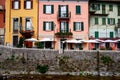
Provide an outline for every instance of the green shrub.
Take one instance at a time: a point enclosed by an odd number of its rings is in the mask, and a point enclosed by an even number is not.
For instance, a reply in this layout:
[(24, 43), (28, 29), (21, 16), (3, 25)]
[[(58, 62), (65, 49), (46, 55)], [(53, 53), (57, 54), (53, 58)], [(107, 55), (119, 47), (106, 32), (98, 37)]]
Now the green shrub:
[(38, 72), (41, 72), (39, 73), (43, 74), (47, 72), (49, 68), (48, 65), (37, 65), (36, 70), (37, 68)]
[(101, 57), (102, 63), (107, 64), (111, 62), (112, 61), (110, 57), (108, 56), (103, 56)]

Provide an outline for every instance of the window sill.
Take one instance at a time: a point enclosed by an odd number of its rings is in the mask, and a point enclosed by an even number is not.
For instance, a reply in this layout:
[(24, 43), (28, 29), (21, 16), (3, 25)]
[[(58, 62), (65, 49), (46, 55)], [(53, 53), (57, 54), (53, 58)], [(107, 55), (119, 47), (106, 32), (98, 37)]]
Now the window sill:
[(75, 32), (82, 32), (82, 30), (75, 30)]
[(26, 10), (32, 10), (32, 8), (30, 9), (23, 8)]
[(53, 30), (45, 30), (45, 32), (51, 32)]

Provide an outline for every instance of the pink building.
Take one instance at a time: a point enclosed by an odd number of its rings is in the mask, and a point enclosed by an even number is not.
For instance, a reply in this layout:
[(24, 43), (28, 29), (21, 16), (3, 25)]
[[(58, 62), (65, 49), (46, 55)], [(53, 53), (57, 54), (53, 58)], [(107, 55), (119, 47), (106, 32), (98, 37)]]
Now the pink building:
[(82, 43), (82, 40), (88, 40), (88, 0), (39, 0), (39, 19), (39, 29), (38, 34), (40, 42), (40, 45), (43, 45), (43, 48), (54, 48), (58, 50), (59, 49), (81, 49), (88, 50), (87, 45), (86, 43)]

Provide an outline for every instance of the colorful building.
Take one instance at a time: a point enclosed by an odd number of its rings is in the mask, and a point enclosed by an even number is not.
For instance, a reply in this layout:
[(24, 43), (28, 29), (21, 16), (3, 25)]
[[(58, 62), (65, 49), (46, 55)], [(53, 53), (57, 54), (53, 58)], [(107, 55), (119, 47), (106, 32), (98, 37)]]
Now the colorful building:
[[(108, 40), (110, 40), (107, 42), (99, 44), (99, 46), (104, 46), (106, 49), (114, 46), (116, 48), (114, 49), (120, 48), (120, 43), (112, 41), (112, 40), (116, 40), (120, 38), (120, 0), (90, 0), (89, 7), (89, 15), (90, 13), (89, 20), (90, 24), (89, 31), (89, 38), (92, 39)], [(92, 44), (94, 45), (90, 48), (94, 48), (95, 46), (95, 44)], [(111, 40), (111, 43), (110, 41)]]
[[(38, 0), (6, 0), (6, 16), (5, 21), (6, 19), (5, 27), (6, 25), (5, 40), (5, 45), (16, 46), (17, 46), (18, 42), (19, 42), (19, 38), (22, 36), (26, 38), (28, 38), (34, 36), (32, 37), (37, 38), (37, 36), (38, 32), (37, 34), (38, 17), (37, 12), (38, 14), (37, 10), (38, 12)], [(28, 33), (29, 35), (29, 36), (27, 35)]]
[(4, 35), (5, 23), (5, 0), (0, 0), (0, 44), (4, 44)]
[[(49, 48), (62, 49), (64, 45), (65, 50), (66, 49), (78, 49), (80, 48), (86, 50), (87, 48), (87, 44), (84, 44), (80, 43), (76, 44), (77, 41), (75, 40), (88, 40), (88, 7), (88, 0), (39, 0), (39, 23), (38, 27), (39, 31), (39, 39), (44, 48)], [(73, 42), (68, 42), (71, 41), (72, 41), (73, 39)]]

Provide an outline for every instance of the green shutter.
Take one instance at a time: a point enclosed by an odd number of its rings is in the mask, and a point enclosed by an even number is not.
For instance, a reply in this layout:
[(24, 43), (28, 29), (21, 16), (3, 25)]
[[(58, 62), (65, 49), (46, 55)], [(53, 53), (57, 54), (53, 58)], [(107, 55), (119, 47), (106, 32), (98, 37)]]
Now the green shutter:
[[(66, 5), (66, 13), (68, 14), (68, 5)], [(68, 17), (68, 15), (66, 16)]]
[(113, 5), (109, 5), (109, 11), (113, 11)]
[(58, 14), (60, 18), (61, 16), (61, 11), (60, 4), (58, 8), (60, 8), (58, 10)]
[(73, 30), (76, 31), (76, 22), (74, 22), (73, 25), (74, 26)]
[(98, 24), (98, 18), (95, 18), (95, 24)]
[(67, 31), (65, 32), (69, 32), (69, 25), (67, 21)]
[(95, 31), (95, 38), (99, 38), (99, 32), (97, 31)]
[(102, 18), (102, 25), (105, 25), (106, 23), (106, 18)]
[(108, 18), (108, 24), (110, 24), (110, 18)]
[(84, 31), (84, 25), (82, 21), (81, 24), (81, 31)]
[(115, 17), (113, 20), (113, 24), (115, 25)]
[(43, 13), (46, 13), (46, 5), (43, 5)]
[(54, 12), (54, 5), (51, 5), (52, 9), (52, 15)]
[(100, 4), (97, 4), (98, 8), (96, 9), (100, 10)]
[(110, 38), (113, 38), (114, 36), (113, 32), (110, 32)]
[(51, 27), (52, 27), (51, 29), (53, 32), (54, 28), (54, 24), (55, 23), (51, 22)]
[(46, 29), (45, 22), (43, 22), (43, 31), (47, 30)]
[(80, 9), (81, 11), (80, 7), (81, 6), (76, 6), (76, 14), (80, 14)]

